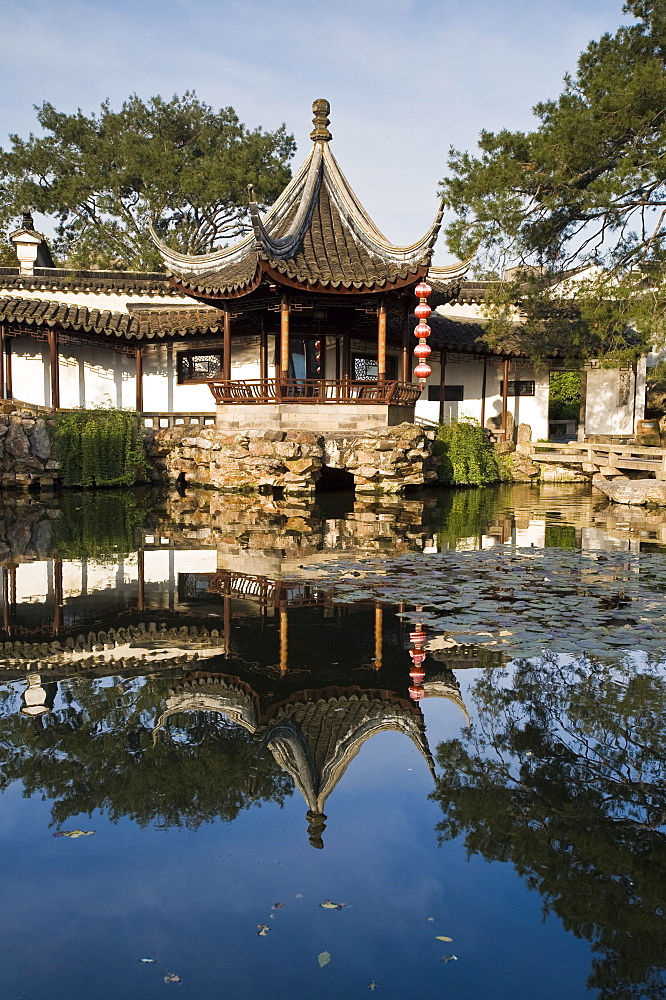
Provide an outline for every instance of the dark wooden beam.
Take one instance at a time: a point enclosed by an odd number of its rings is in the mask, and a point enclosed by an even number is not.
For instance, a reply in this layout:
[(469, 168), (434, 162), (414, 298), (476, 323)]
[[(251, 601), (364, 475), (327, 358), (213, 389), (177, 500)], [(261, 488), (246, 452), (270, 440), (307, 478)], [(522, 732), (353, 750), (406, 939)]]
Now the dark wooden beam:
[(229, 308), (225, 306), (224, 315), (223, 338), (223, 379), (228, 382), (231, 378), (231, 317)]
[(508, 438), (508, 405), (507, 407), (508, 389), (509, 359), (504, 357), (503, 364), (502, 404), (502, 423), (503, 439), (505, 442)]
[(143, 348), (138, 345), (135, 349), (135, 407), (138, 414), (143, 412)]
[(446, 352), (442, 349), (440, 356), (440, 389), (439, 412), (439, 423), (444, 424), (444, 409), (446, 390), (446, 369), (447, 357)]
[(407, 307), (403, 329), (401, 352), (400, 381), (405, 382), (411, 381), (409, 344), (410, 344), (410, 312)]
[(13, 399), (12, 368), (12, 339), (8, 336), (5, 341), (4, 362), (4, 376), (5, 394), (4, 398), (9, 399)]
[(378, 343), (377, 350), (378, 376), (378, 383), (384, 383), (386, 376), (386, 339), (387, 317), (385, 300), (382, 298), (378, 307), (377, 314), (378, 325), (377, 334)]
[(280, 331), (280, 376), (287, 378), (289, 373), (289, 300), (285, 293), (282, 297), (280, 314), (281, 318)]
[(60, 408), (60, 394), (59, 375), (58, 352), (58, 339), (56, 329), (50, 328), (48, 332), (48, 340), (50, 364), (51, 400), (51, 408), (55, 410)]
[(484, 358), (484, 363), (482, 379), (481, 394), (481, 412), (480, 423), (483, 428), (485, 425), (485, 413), (486, 395), (487, 373), (487, 358)]

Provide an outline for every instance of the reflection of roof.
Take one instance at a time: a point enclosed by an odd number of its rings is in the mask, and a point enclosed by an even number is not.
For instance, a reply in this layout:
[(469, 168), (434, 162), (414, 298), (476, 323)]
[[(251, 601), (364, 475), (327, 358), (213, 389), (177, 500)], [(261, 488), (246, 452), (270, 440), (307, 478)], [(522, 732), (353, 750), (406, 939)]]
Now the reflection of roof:
[(425, 759), (434, 777), (434, 764), (426, 738), (423, 717), (418, 705), (391, 692), (378, 689), (365, 690), (357, 687), (304, 690), (270, 707), (260, 715), (258, 697), (252, 688), (239, 678), (225, 675), (199, 673), (185, 679), (172, 689), (164, 712), (156, 724), (154, 738), (171, 716), (181, 712), (209, 711), (221, 713), (258, 737), (260, 750), (269, 748), (279, 766), (290, 774), (307, 803), (310, 840), (314, 847), (324, 847), (321, 838), (325, 823), (324, 807), (327, 799), (366, 740), (383, 731), (401, 732), (408, 736)]
[[(327, 101), (317, 101), (313, 106), (316, 127), (312, 134), (314, 145), (304, 164), (262, 220), (250, 188), (252, 232), (229, 247), (205, 255), (191, 256), (174, 252), (153, 233), (153, 239), (175, 281), (184, 290), (196, 297), (209, 298), (234, 297), (248, 294), (258, 287), (263, 275), (280, 284), (317, 290), (364, 292), (410, 285), (426, 273), (441, 224), (441, 208), (431, 227), (421, 239), (409, 246), (394, 246), (381, 234), (361, 205), (330, 150), (331, 135), (327, 128), (329, 106)], [(467, 265), (441, 269), (443, 280), (462, 279)]]

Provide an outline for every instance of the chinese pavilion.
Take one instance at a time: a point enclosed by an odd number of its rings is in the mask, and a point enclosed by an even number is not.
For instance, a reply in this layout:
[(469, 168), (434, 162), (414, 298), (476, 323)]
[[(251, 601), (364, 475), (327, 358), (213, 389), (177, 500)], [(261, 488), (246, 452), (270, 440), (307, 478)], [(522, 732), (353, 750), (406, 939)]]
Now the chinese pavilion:
[(421, 390), (411, 379), (411, 316), (415, 304), (414, 289), (426, 276), (435, 286), (440, 303), (457, 296), (468, 264), (432, 269), (431, 260), (442, 219), (442, 208), (424, 237), (409, 246), (394, 246), (377, 230), (348, 183), (330, 149), (329, 102), (317, 99), (314, 103), (313, 147), (303, 166), (262, 219), (249, 185), (252, 232), (226, 248), (205, 255), (189, 256), (174, 252), (152, 232), (175, 290), (223, 313), (222, 377), (211, 377), (208, 369), (201, 371), (201, 379), (208, 382), (217, 402), (218, 426), (297, 425), (320, 415), (322, 429), (357, 427), (360, 412), (362, 425), (393, 424), (412, 417)]

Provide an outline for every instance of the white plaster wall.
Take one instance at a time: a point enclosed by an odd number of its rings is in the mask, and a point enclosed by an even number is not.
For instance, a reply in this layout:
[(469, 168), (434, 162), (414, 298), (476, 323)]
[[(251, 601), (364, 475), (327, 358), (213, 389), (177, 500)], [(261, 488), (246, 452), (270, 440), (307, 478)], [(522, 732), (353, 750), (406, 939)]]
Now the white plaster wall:
[[(535, 396), (508, 397), (508, 410), (513, 416), (516, 424), (527, 423), (532, 427), (532, 440), (548, 439), (548, 415), (549, 375), (548, 371), (536, 372), (531, 364), (511, 363), (509, 371), (509, 380), (535, 380)], [(478, 360), (446, 363), (445, 380), (446, 385), (464, 385), (464, 397), (461, 402), (445, 402), (445, 419), (455, 420), (469, 418), (481, 422), (481, 402), (484, 362)], [(502, 415), (502, 398), (500, 392), (500, 382), (503, 374), (502, 363), (498, 364), (489, 359), (486, 368), (485, 423), (491, 417)], [(439, 402), (428, 402), (428, 385), (440, 386), (440, 361), (431, 362), (432, 374), (421, 397), (416, 403), (416, 415), (421, 418), (437, 422), (439, 418)]]
[(176, 575), (176, 579), (178, 573), (215, 573), (217, 570), (217, 547), (213, 547), (209, 549), (187, 550), (175, 550), (174, 555), (174, 568)]
[[(89, 292), (63, 288), (55, 290), (49, 289), (23, 289), (9, 288), (0, 284), (0, 295), (23, 298), (63, 302), (94, 309), (107, 310), (115, 312), (126, 312), (129, 306), (135, 305), (152, 306), (166, 305), (175, 306), (182, 305), (191, 309), (195, 303), (189, 296), (132, 293), (127, 291), (113, 292), (105, 292), (101, 291)], [(34, 281), (39, 281), (38, 276)]]
[(102, 405), (120, 408), (134, 408), (136, 399), (135, 390), (135, 358), (110, 349), (89, 345), (60, 345), (59, 353), (60, 405), (64, 408), (89, 407)]
[(215, 402), (207, 384), (177, 385), (176, 357), (177, 348), (170, 344), (154, 349), (149, 349), (145, 352), (143, 362), (143, 408), (145, 412), (215, 412)]
[[(585, 434), (616, 435), (630, 435), (634, 433), (635, 426), (634, 421), (642, 419), (644, 415), (645, 387), (645, 359), (641, 359), (637, 367), (636, 377), (630, 370), (628, 401), (625, 405), (619, 405), (620, 371), (615, 369), (588, 369), (586, 373), (587, 383), (586, 393)], [(634, 408), (634, 391), (636, 395)]]
[(27, 337), (11, 338), (12, 391), (14, 398), (29, 403), (46, 406), (50, 405), (50, 382), (48, 346), (43, 342)]
[(32, 603), (43, 602), (51, 591), (51, 561), (42, 560), (29, 563), (19, 564), (16, 569), (16, 603)]

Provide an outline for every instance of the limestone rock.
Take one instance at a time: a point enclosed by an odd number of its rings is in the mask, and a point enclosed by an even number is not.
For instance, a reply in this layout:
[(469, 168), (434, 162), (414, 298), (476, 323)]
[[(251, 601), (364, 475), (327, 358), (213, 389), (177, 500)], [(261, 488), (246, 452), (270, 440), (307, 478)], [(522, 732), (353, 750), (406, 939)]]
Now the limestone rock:
[(593, 485), (613, 501), (617, 503), (631, 505), (648, 505), (666, 506), (666, 482), (650, 479), (633, 480), (616, 478), (611, 481), (601, 474), (597, 474), (592, 478)]
[(30, 443), (22, 424), (19, 420), (15, 419), (11, 422), (10, 428), (5, 440), (5, 451), (17, 458), (26, 458), (30, 453)]

